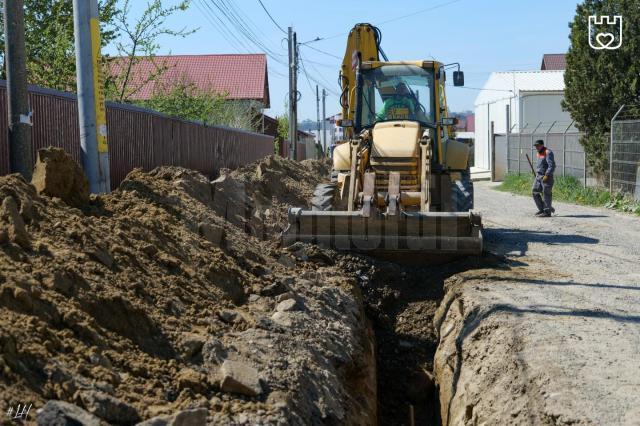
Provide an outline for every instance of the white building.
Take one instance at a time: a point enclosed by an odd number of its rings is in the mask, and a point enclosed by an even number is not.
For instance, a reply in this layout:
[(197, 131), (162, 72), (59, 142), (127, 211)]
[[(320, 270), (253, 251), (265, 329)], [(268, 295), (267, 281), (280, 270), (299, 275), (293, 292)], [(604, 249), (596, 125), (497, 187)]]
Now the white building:
[(491, 170), (492, 146), (491, 142), (492, 122), (494, 134), (505, 134), (509, 128), (512, 133), (520, 133), (526, 128), (529, 132), (541, 123), (541, 128), (550, 126), (554, 123), (571, 123), (570, 113), (563, 111), (561, 104), (564, 97), (564, 70), (559, 70), (496, 72), (492, 73), (480, 92), (475, 102), (475, 168), (482, 170)]
[[(334, 144), (338, 141), (343, 140), (344, 136), (344, 129), (337, 125), (337, 120), (341, 119), (342, 114), (337, 114), (333, 116), (327, 117), (326, 128), (327, 148)], [(314, 135), (317, 143), (323, 143), (324, 132), (321, 127), (319, 136), (317, 129), (312, 129), (308, 132)]]

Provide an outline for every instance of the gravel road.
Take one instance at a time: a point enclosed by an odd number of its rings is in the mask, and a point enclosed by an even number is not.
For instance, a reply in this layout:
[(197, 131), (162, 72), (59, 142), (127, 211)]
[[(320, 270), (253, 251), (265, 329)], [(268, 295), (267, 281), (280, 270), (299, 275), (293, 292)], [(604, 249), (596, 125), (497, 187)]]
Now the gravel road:
[(487, 250), (508, 257), (506, 267), (470, 271), (460, 278), (455, 295), (443, 303), (440, 324), (440, 343), (435, 363), (441, 390), (443, 424), (511, 423), (516, 424), (640, 424), (640, 218), (603, 209), (556, 203), (557, 215), (551, 218), (534, 218), (535, 206), (530, 198), (499, 192), (493, 189), (494, 183), (476, 183), (476, 209), (483, 214)]

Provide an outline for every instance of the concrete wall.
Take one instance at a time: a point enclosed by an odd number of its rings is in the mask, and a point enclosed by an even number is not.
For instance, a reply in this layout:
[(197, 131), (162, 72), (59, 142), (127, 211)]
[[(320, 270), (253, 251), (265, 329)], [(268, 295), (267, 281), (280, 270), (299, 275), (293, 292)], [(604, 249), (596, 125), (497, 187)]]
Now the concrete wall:
[(491, 122), (494, 122), (494, 133), (506, 133), (508, 125), (507, 120), (507, 109), (509, 112), (511, 125), (514, 125), (514, 118), (516, 118), (516, 125), (519, 110), (517, 99), (506, 98), (492, 103), (476, 106), (475, 113), (475, 166), (489, 171), (491, 158), (490, 139)]
[(528, 92), (522, 94), (520, 100), (520, 118), (521, 128), (525, 126), (531, 127), (535, 127), (541, 122), (546, 123), (550, 126), (554, 121), (571, 123), (571, 117), (569, 113), (562, 110), (561, 104), (564, 98), (563, 93), (532, 93)]
[[(491, 104), (477, 105), (475, 109), (476, 130), (475, 147), (475, 166), (487, 170), (491, 169), (491, 147), (490, 136), (491, 122), (494, 122), (494, 134), (505, 134), (510, 124), (513, 133), (520, 133), (524, 128), (533, 130), (541, 122), (546, 123), (541, 128), (549, 128), (554, 121), (570, 123), (571, 119), (569, 113), (562, 110), (563, 92), (520, 92), (519, 96), (514, 98), (506, 98), (495, 101)], [(495, 161), (506, 162), (505, 147), (504, 146)], [(498, 169), (505, 170), (507, 164), (496, 164)], [(507, 121), (507, 109), (509, 113), (509, 125)]]

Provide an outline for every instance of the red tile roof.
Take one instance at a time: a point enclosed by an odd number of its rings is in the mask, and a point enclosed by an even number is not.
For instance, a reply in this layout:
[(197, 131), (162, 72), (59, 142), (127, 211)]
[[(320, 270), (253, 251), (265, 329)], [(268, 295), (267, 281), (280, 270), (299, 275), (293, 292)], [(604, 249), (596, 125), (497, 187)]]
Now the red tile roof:
[[(268, 109), (269, 105), (269, 91), (267, 67), (267, 59), (265, 54), (220, 54), (218, 55), (183, 55), (155, 56), (152, 60), (148, 58), (143, 58), (135, 64), (132, 71), (131, 86), (137, 89), (136, 82), (142, 82), (159, 67), (167, 68), (157, 80), (147, 83), (130, 97), (134, 100), (145, 100), (151, 98), (157, 89), (169, 86), (176, 82), (185, 81), (194, 83), (201, 90), (213, 90), (219, 93), (228, 93), (228, 99), (241, 100), (257, 100), (262, 102)], [(114, 66), (112, 72), (119, 72), (120, 67)]]
[(565, 54), (544, 54), (542, 61), (541, 70), (566, 70), (566, 61)]
[(471, 114), (466, 117), (466, 123), (465, 130), (468, 132), (475, 132), (475, 114)]

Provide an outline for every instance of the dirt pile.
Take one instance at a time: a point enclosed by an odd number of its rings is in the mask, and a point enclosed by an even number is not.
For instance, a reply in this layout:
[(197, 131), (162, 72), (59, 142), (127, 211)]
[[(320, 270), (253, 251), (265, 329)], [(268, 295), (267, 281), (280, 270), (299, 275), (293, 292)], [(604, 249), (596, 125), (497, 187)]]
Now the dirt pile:
[(328, 176), (330, 167), (328, 163), (309, 160), (296, 163), (278, 156), (271, 156), (258, 163), (249, 165), (233, 171), (222, 169), (219, 178), (213, 181), (214, 192), (213, 196), (216, 212), (233, 224), (262, 239), (273, 238), (287, 226), (287, 207), (308, 207), (315, 187), (321, 178)]
[[(373, 423), (375, 414), (375, 377), (372, 342), (356, 281), (334, 263), (332, 253), (302, 244), (283, 250), (271, 242), (285, 223), (285, 205), (304, 205), (325, 167), (313, 162), (294, 163), (273, 156), (237, 171), (223, 173), (213, 184), (194, 171), (165, 166), (149, 172), (133, 171), (113, 194), (93, 198), (84, 211), (70, 206), (61, 199), (38, 194), (34, 187), (15, 176), (0, 177), (0, 399), (5, 407), (26, 402), (40, 409), (48, 399), (67, 401), (105, 421), (116, 424), (131, 424), (154, 417), (202, 415), (196, 408), (206, 408), (209, 423), (266, 424), (287, 423)], [(53, 405), (46, 415), (61, 414), (69, 407)]]
[(38, 151), (37, 158), (33, 173), (32, 182), (38, 193), (60, 198), (68, 204), (72, 206), (81, 208), (87, 205), (89, 201), (89, 192), (88, 181), (82, 170), (69, 154), (60, 148), (49, 147)]
[[(586, 418), (575, 419), (547, 416), (543, 413), (535, 384), (540, 378), (531, 376), (522, 358), (522, 345), (515, 330), (525, 325), (513, 324), (508, 316), (511, 307), (500, 300), (495, 291), (496, 285), (521, 282), (529, 273), (525, 267), (510, 264), (506, 259), (494, 258), (485, 263), (486, 268), (469, 271), (454, 276), (445, 283), (445, 296), (436, 313), (434, 323), (439, 336), (439, 343), (434, 361), (434, 370), (440, 390), (439, 394), (442, 425), (495, 423), (500, 424), (559, 424), (590, 423)], [(544, 270), (541, 266), (536, 271)]]

